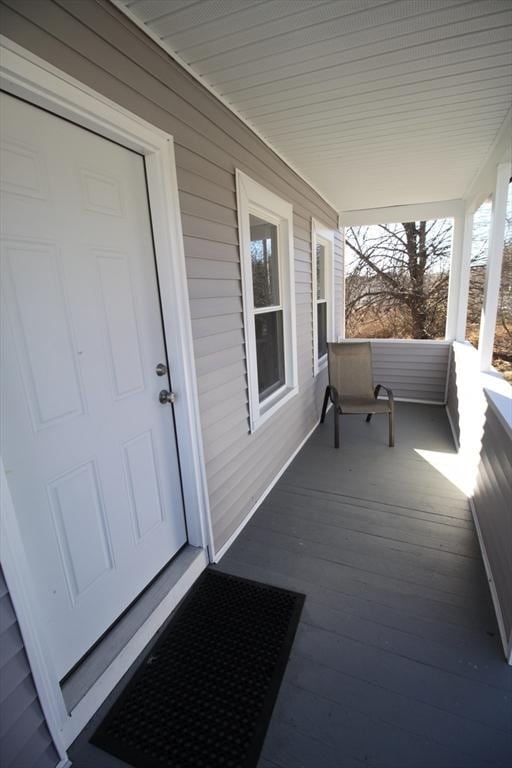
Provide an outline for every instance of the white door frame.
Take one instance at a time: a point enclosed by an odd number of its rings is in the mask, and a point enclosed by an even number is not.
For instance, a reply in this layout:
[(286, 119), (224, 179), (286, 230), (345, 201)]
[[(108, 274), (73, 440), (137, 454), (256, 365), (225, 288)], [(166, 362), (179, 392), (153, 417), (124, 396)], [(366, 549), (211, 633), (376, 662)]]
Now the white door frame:
[[(3, 36), (0, 36), (0, 88), (7, 92), (139, 153), (144, 156), (163, 318), (173, 389), (178, 397), (174, 407), (189, 544), (213, 553), (213, 541), (200, 422), (196, 376), (174, 153), (173, 138)], [(44, 713), (62, 763), (66, 764), (66, 748), (85, 723), (74, 722), (71, 729), (58, 679), (45, 646), (44, 632), (31, 589), (31, 576), (4, 470), (0, 456), (0, 478), (2, 509), (0, 520), (0, 559), (23, 636), (28, 657)]]

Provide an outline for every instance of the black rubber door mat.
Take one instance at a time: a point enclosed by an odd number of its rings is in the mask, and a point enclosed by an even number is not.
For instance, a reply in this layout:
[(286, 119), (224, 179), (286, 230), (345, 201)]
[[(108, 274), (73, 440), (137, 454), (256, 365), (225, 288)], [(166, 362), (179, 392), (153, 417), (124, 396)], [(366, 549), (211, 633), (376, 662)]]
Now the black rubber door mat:
[(190, 591), (156, 644), (91, 739), (92, 743), (137, 768), (252, 768), (256, 766), (294, 638), (305, 597), (300, 594), (207, 569)]

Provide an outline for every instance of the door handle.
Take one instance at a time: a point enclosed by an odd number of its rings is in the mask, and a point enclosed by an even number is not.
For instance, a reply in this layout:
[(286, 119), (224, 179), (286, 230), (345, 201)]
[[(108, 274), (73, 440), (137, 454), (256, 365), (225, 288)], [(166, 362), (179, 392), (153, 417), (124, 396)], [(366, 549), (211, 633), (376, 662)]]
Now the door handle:
[(176, 401), (176, 396), (174, 392), (168, 391), (164, 389), (159, 392), (159, 402), (162, 404), (174, 404)]

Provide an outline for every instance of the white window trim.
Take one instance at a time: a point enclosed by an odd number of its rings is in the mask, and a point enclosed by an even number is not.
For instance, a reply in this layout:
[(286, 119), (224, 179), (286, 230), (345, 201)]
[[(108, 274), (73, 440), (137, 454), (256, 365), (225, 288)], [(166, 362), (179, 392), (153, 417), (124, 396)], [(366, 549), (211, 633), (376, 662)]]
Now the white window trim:
[[(255, 431), (298, 393), (298, 386), (294, 264), (293, 233), (293, 209), (291, 204), (276, 195), (237, 169), (236, 174), (237, 198), (240, 250), (240, 261), (243, 297), (243, 307), (250, 422), (250, 433)], [(260, 312), (272, 309), (272, 307), (254, 308), (252, 270), (250, 251), (250, 214), (254, 214), (278, 226), (278, 243), (280, 306), (283, 311), (283, 332), (285, 375), (285, 384), (262, 402), (259, 401), (254, 316)]]
[(317, 244), (323, 244), (325, 249), (325, 261), (324, 265), (325, 281), (325, 297), (327, 305), (327, 342), (334, 341), (335, 330), (334, 253), (334, 230), (326, 227), (317, 220), (312, 217), (312, 232), (311, 236), (312, 248), (312, 287), (313, 343), (313, 373), (315, 377), (327, 367), (328, 359), (326, 353), (319, 361), (318, 356), (317, 289)]

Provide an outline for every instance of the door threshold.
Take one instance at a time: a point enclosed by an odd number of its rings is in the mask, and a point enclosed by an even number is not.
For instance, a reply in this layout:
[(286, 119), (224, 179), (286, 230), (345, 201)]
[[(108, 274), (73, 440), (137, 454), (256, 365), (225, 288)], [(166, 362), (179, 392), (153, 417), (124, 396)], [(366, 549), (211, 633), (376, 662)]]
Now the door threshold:
[(195, 581), (208, 564), (207, 550), (186, 545), (133, 604), (130, 608), (64, 681), (61, 688), (68, 714), (62, 730), (66, 747), (70, 745), (119, 681), (170, 615)]

